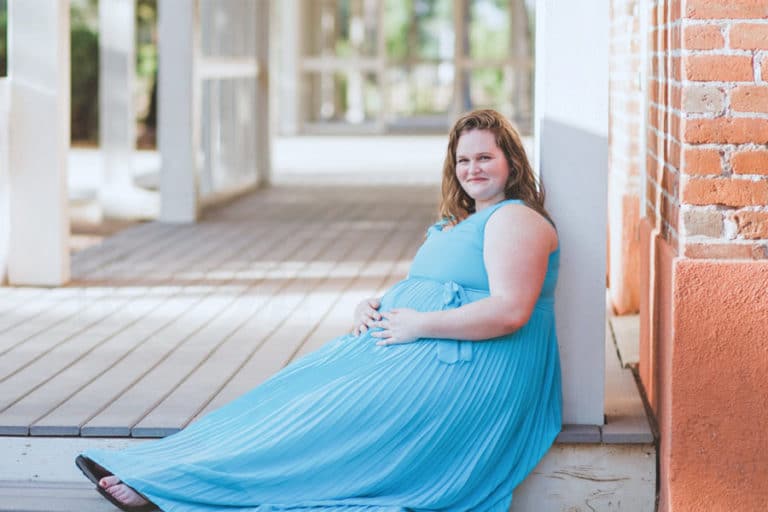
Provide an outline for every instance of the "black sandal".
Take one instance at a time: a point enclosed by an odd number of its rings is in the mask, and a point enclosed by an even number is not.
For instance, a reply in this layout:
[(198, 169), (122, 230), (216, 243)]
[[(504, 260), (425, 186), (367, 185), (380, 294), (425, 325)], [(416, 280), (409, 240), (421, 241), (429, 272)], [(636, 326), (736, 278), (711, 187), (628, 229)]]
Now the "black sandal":
[(160, 509), (144, 496), (134, 490), (136, 493), (151, 502), (144, 505), (136, 506), (127, 505), (119, 501), (100, 485), (100, 480), (105, 477), (109, 476), (113, 476), (113, 474), (89, 458), (79, 455), (75, 461), (76, 465), (81, 471), (91, 482), (95, 484), (97, 490), (102, 496), (119, 509), (128, 512), (153, 512)]
[(107, 476), (112, 476), (112, 473), (108, 471), (91, 459), (78, 454), (75, 460), (75, 464), (88, 479), (93, 483), (98, 486), (101, 479)]

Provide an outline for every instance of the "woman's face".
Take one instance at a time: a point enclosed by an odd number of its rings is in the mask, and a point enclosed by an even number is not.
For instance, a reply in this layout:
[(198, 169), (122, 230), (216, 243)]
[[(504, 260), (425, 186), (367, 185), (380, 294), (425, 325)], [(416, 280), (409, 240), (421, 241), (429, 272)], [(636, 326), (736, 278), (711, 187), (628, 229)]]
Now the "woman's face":
[(456, 151), (456, 167), (455, 172), (460, 184), (467, 194), (475, 200), (476, 210), (480, 210), (505, 199), (504, 189), (509, 176), (509, 167), (504, 153), (496, 144), (494, 134), (487, 130), (472, 130), (461, 135), (458, 141)]

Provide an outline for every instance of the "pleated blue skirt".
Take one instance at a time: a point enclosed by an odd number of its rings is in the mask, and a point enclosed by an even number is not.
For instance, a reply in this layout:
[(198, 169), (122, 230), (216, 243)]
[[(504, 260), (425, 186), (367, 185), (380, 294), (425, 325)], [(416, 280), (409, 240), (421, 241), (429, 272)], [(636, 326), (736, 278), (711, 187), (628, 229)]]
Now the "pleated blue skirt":
[[(118, 451), (90, 450), (84, 453), (158, 505), (163, 511), (208, 512), (230, 510), (261, 512), (283, 510), (357, 512), (450, 511), (501, 512), (509, 510), (513, 490), (545, 455), (561, 428), (560, 371), (552, 302), (539, 300), (527, 325), (510, 336), (480, 342), (425, 339), (404, 345), (379, 346), (370, 334), (341, 336), (291, 364), (254, 389), (171, 436)], [(394, 286), (382, 299), (382, 311), (401, 306), (427, 311), (456, 307), (487, 296), (487, 292), (469, 290), (453, 283), (411, 277)]]

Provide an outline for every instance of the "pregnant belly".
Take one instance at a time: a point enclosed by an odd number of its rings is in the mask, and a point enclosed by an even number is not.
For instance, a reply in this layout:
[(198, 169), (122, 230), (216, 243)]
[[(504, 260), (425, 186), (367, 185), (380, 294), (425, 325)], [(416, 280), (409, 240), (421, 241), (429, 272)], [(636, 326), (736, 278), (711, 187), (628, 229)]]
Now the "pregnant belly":
[(398, 283), (388, 290), (382, 298), (380, 310), (384, 311), (396, 308), (410, 308), (420, 311), (435, 311), (454, 308), (487, 297), (489, 293), (465, 288), (453, 281), (443, 282), (427, 278), (411, 277)]
[[(462, 305), (488, 296), (488, 292), (466, 289), (453, 281), (445, 282), (422, 278), (408, 278), (392, 287), (382, 298), (380, 310), (387, 311), (396, 308), (410, 308), (421, 312), (436, 311), (456, 308)], [(468, 361), (472, 359), (473, 341), (455, 340), (433, 340), (437, 342), (436, 350), (437, 358), (446, 363), (452, 364), (459, 361)]]

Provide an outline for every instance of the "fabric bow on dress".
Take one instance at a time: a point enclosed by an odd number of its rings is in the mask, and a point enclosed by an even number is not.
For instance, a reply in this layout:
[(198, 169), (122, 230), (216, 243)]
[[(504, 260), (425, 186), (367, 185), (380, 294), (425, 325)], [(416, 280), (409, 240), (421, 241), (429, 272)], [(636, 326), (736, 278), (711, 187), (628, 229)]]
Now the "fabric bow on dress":
[[(445, 339), (437, 340), (437, 345), (436, 349), (438, 359), (445, 363), (452, 364), (461, 361), (472, 361), (472, 341)], [(453, 281), (449, 281), (444, 284), (442, 300), (444, 309), (450, 309), (462, 306), (468, 302), (466, 291), (462, 286)]]

